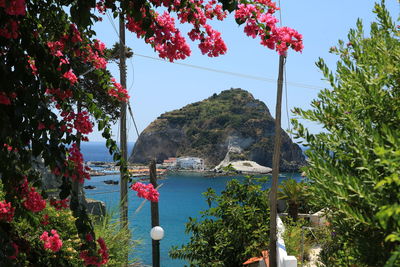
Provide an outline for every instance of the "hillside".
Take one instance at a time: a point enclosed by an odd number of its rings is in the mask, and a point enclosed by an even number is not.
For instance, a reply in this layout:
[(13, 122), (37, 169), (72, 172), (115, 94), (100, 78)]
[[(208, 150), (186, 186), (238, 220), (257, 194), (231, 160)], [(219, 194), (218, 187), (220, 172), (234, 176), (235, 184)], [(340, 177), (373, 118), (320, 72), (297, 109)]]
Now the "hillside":
[[(214, 95), (202, 101), (190, 104), (180, 109), (162, 114), (145, 129), (138, 138), (129, 160), (134, 163), (148, 163), (151, 158), (156, 158), (157, 162), (161, 162), (169, 157), (189, 156), (202, 157), (210, 168), (219, 164), (226, 156), (228, 151), (236, 151), (229, 154), (230, 160), (252, 160), (264, 166), (272, 167), (272, 162), (274, 131), (274, 121), (266, 105), (252, 96), (249, 92), (241, 89), (230, 89)], [(292, 142), (287, 134), (282, 129), (281, 171), (294, 171), (306, 163), (300, 147)]]

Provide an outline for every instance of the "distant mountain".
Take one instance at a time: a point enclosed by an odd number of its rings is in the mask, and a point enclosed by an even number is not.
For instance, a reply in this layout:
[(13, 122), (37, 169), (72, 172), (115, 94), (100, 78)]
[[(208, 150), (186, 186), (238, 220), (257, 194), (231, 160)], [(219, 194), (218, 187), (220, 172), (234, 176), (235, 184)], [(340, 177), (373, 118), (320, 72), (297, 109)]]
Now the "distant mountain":
[[(264, 166), (271, 167), (272, 162), (274, 135), (274, 121), (266, 105), (252, 96), (249, 92), (241, 89), (230, 89), (214, 95), (202, 101), (190, 104), (180, 109), (162, 114), (143, 131), (136, 142), (129, 161), (135, 163), (147, 163), (154, 158), (159, 162), (170, 157), (190, 156), (204, 158), (207, 166), (214, 167), (227, 157), (231, 160), (252, 160)], [(282, 139), (281, 156), (281, 171), (297, 171), (299, 167), (305, 164), (305, 159), (299, 146), (293, 143), (285, 131), (281, 130)]]

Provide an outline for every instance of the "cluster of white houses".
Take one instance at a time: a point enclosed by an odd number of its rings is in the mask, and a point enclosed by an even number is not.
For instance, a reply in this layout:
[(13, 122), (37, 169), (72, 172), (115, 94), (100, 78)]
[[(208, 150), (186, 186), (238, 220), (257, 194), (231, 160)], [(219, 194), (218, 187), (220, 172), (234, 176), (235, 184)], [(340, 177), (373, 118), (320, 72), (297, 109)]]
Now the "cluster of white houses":
[(205, 167), (204, 165), (204, 161), (202, 158), (194, 157), (181, 157), (179, 158), (171, 157), (165, 160), (164, 159), (162, 166), (163, 166), (168, 169), (175, 169), (192, 170), (196, 170), (203, 171)]

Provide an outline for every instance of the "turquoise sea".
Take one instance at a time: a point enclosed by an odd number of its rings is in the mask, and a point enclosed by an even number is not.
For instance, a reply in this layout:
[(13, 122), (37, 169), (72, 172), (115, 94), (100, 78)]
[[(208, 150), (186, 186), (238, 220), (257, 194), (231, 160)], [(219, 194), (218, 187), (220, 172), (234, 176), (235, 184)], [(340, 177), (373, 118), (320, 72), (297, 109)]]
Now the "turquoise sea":
[[(159, 204), (160, 224), (164, 229), (165, 235), (163, 239), (160, 243), (161, 255), (161, 266), (165, 267), (180, 266), (184, 266), (184, 261), (169, 259), (168, 252), (171, 246), (180, 245), (185, 243), (189, 240), (189, 236), (184, 233), (185, 224), (188, 220), (188, 217), (199, 217), (199, 212), (207, 208), (207, 204), (202, 195), (210, 186), (219, 193), (225, 188), (226, 182), (234, 178), (244, 179), (241, 177), (218, 177), (208, 178), (198, 173), (180, 173), (167, 175), (165, 179), (159, 180), (159, 184), (163, 184), (159, 190), (160, 194)], [(141, 260), (142, 264), (151, 265), (151, 240), (149, 232), (151, 228), (150, 215), (150, 203), (146, 202), (142, 209), (137, 213), (134, 211), (139, 207), (143, 200), (137, 197), (135, 193), (129, 190), (129, 210), (128, 212), (130, 227), (133, 233), (133, 238), (141, 241), (141, 243), (136, 249), (132, 256)], [(91, 181), (86, 181), (84, 185), (91, 185), (96, 186), (96, 189), (90, 190), (86, 190), (87, 197), (104, 201), (108, 209), (117, 211), (119, 198), (119, 185), (107, 185), (102, 182), (110, 179), (119, 180), (119, 175), (109, 175), (111, 176), (92, 177)], [(282, 174), (280, 181), (291, 177), (298, 179), (302, 179), (299, 173), (293, 174)], [(86, 161), (94, 160), (90, 155), (85, 153), (85, 148), (83, 148), (83, 153)], [(100, 152), (92, 154), (99, 158)], [(96, 150), (93, 146), (91, 151)], [(270, 187), (267, 182), (266, 187)]]

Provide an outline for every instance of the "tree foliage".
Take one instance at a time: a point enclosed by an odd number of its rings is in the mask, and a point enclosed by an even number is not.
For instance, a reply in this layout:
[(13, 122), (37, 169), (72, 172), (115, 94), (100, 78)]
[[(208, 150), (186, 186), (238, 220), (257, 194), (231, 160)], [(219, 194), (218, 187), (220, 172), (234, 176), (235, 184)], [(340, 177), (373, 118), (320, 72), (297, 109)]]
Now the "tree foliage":
[(335, 238), (335, 247), (330, 250), (330, 259), (329, 266), (349, 266), (353, 264), (360, 266), (399, 266), (400, 262), (400, 135), (400, 37), (399, 27), (394, 24), (383, 2), (375, 5), (374, 12), (377, 16), (377, 21), (372, 23), (369, 35), (364, 32), (362, 22), (358, 20), (356, 29), (350, 30), (347, 42), (339, 41), (338, 47), (332, 47), (331, 52), (339, 56), (335, 73), (332, 73), (321, 58), (317, 64), (332, 88), (320, 92), (317, 99), (312, 102), (313, 109), (309, 110), (294, 109), (302, 118), (319, 123), (324, 127), (325, 131), (317, 134), (310, 134), (302, 125), (295, 121), (297, 136), (303, 138), (310, 148), (306, 153), (309, 158), (309, 164), (304, 170), (313, 183), (313, 194), (311, 198), (317, 206), (327, 208), (329, 218)]
[(292, 218), (295, 223), (298, 218), (299, 209), (301, 206), (305, 207), (306, 197), (306, 191), (307, 187), (305, 182), (298, 182), (294, 179), (288, 179), (284, 181), (279, 186), (280, 191), (278, 193), (279, 200), (280, 199), (286, 200), (288, 207), (288, 215)]
[(174, 247), (170, 252), (170, 257), (175, 258), (185, 259), (193, 266), (240, 266), (249, 258), (261, 255), (261, 251), (268, 247), (269, 225), (269, 212), (267, 191), (262, 190), (260, 185), (256, 185), (252, 180), (246, 180), (243, 184), (235, 179), (227, 183), (226, 189), (220, 195), (216, 195), (215, 191), (211, 189), (204, 193), (210, 208), (201, 214), (201, 221), (191, 217), (186, 225), (186, 233), (191, 234), (190, 242), (180, 248)]

